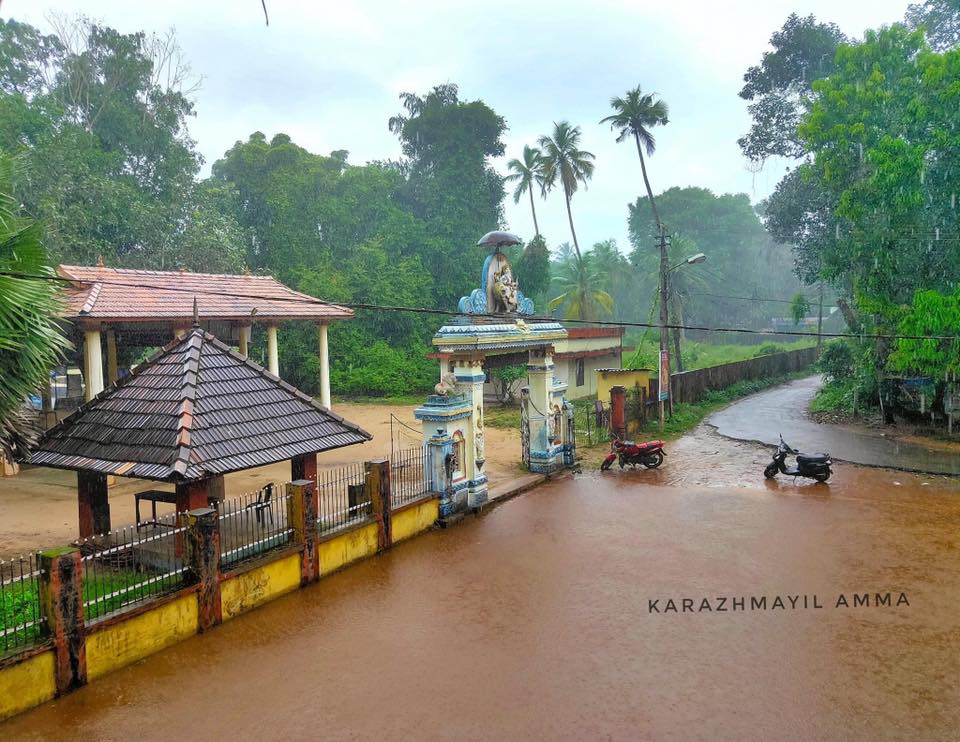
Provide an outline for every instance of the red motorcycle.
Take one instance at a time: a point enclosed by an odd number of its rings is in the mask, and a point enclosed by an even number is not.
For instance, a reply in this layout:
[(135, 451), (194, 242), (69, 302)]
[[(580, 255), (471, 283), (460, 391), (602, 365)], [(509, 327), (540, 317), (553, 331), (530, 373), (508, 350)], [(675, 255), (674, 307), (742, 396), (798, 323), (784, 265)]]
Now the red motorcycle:
[(654, 469), (660, 466), (664, 459), (665, 453), (663, 449), (664, 441), (657, 440), (641, 443), (636, 443), (632, 441), (622, 441), (618, 439), (613, 439), (611, 452), (604, 460), (600, 467), (602, 471), (608, 470), (617, 459), (621, 469), (626, 465), (630, 465), (635, 468), (639, 463), (649, 469)]

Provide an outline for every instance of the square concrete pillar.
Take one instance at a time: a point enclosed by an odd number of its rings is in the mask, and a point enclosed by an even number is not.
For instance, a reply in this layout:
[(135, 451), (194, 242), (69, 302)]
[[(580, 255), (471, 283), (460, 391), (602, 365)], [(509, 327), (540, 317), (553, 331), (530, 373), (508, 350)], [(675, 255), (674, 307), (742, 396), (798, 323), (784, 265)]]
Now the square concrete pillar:
[(78, 490), (78, 506), (79, 538), (84, 539), (91, 538), (96, 535), (108, 533), (111, 529), (110, 507), (108, 497), (108, 475), (98, 472), (81, 470), (77, 472)]

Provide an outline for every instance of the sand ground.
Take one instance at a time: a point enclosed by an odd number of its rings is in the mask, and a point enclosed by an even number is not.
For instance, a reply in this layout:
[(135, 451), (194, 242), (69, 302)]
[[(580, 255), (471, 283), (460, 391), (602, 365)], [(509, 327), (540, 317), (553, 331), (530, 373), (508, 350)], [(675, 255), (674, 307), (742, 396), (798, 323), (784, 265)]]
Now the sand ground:
[[(18, 556), (32, 550), (65, 544), (76, 538), (78, 531), (77, 481), (75, 472), (38, 467), (25, 469), (16, 476), (0, 479), (0, 559)], [(334, 411), (373, 434), (373, 440), (366, 444), (339, 449), (318, 455), (318, 464), (321, 469), (337, 468), (343, 465), (389, 456), (391, 444), (391, 414), (414, 430), (409, 430), (394, 422), (394, 448), (408, 449), (420, 445), (419, 422), (414, 419), (412, 406), (340, 403), (335, 406)], [(519, 431), (487, 428), (485, 438), (488, 477), (492, 487), (523, 474), (519, 466), (521, 452)], [(147, 489), (173, 489), (172, 485), (120, 477), (115, 477), (109, 493), (112, 524), (116, 527), (135, 522), (133, 493)], [(232, 497), (256, 491), (266, 483), (290, 481), (290, 463), (281, 463), (227, 475), (225, 479), (226, 497)], [(172, 511), (173, 505), (158, 504), (158, 514)], [(144, 515), (149, 504), (143, 503)]]

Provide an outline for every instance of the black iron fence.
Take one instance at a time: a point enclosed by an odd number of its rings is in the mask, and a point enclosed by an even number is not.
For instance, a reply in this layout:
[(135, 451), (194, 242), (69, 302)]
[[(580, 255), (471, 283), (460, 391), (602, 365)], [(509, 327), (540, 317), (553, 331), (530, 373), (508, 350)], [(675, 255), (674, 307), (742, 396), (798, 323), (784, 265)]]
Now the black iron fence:
[(609, 404), (605, 405), (598, 400), (589, 404), (576, 404), (574, 408), (574, 426), (577, 445), (591, 446), (607, 442), (611, 439), (610, 424), (610, 411)]
[(335, 469), (319, 471), (317, 480), (319, 506), (318, 515), (318, 527), (320, 532), (331, 531), (369, 519), (372, 514), (372, 504), (364, 486), (366, 477), (363, 463), (357, 463)]
[(411, 449), (394, 452), (390, 460), (392, 503), (394, 508), (400, 507), (421, 497), (430, 490), (429, 473), (429, 467), (426, 460), (427, 452), (425, 446), (419, 446)]
[(279, 483), (270, 483), (255, 492), (220, 502), (218, 506), (221, 550), (221, 564), (230, 565), (255, 557), (273, 549), (285, 546), (291, 541), (293, 530), (288, 520), (288, 504), (289, 496), (284, 485)]
[(184, 558), (186, 550), (185, 535), (186, 529), (182, 514), (174, 513), (158, 517), (156, 523), (146, 527), (131, 525), (78, 542), (82, 557), (83, 600), (85, 621), (89, 623), (127, 609), (147, 599), (176, 590), (183, 586), (187, 569)]
[(30, 646), (44, 633), (46, 621), (40, 599), (39, 582), (41, 574), (39, 554), (31, 554), (8, 561), (0, 560), (0, 654)]

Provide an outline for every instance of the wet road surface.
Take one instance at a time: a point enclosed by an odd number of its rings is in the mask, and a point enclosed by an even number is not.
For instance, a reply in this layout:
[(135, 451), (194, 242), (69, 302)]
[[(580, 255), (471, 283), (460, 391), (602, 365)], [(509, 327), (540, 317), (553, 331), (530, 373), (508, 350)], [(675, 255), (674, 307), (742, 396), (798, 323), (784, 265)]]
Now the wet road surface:
[[(21, 740), (298, 739), (948, 739), (960, 728), (960, 505), (955, 480), (898, 474), (899, 487), (882, 478), (887, 472), (846, 467), (833, 485), (762, 482), (755, 488), (656, 486), (670, 478), (670, 459), (661, 471), (590, 473), (544, 486), (445, 532), (437, 530), (105, 678), (79, 691), (0, 725), (4, 738)], [(823, 608), (650, 614), (648, 600), (707, 599), (764, 596), (772, 603), (774, 595), (816, 595)], [(838, 594), (889, 592), (906, 592), (910, 606), (835, 608)]]
[(882, 466), (912, 471), (960, 475), (960, 452), (931, 449), (918, 444), (899, 441), (866, 431), (838, 426), (818, 424), (807, 415), (807, 408), (821, 382), (819, 375), (797, 381), (746, 397), (711, 415), (706, 421), (722, 435), (741, 440), (777, 445), (781, 432), (790, 446), (807, 452), (824, 451), (841, 460), (871, 466)]

